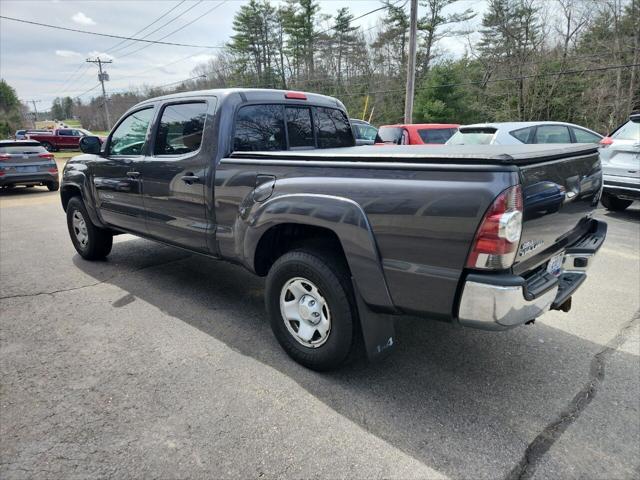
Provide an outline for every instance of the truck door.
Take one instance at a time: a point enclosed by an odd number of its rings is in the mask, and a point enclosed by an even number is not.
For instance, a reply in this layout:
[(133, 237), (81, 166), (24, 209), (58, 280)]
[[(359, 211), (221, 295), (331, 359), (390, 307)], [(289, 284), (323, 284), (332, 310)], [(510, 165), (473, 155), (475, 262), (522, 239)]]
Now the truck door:
[(142, 200), (141, 166), (143, 162), (147, 139), (147, 134), (154, 112), (153, 105), (133, 112), (123, 118), (113, 131), (107, 142), (105, 156), (95, 164), (93, 180), (99, 212), (105, 222), (128, 231), (146, 234), (145, 215)]
[(210, 127), (211, 120), (215, 103), (215, 99), (210, 98), (199, 100), (178, 100), (164, 105), (158, 116), (151, 150), (146, 158), (142, 170), (144, 186), (143, 197), (149, 234), (153, 237), (168, 243), (203, 252), (208, 252), (206, 238), (210, 223), (206, 213), (205, 194), (209, 168), (213, 166), (215, 147), (213, 138), (208, 142), (202, 142), (205, 126)]

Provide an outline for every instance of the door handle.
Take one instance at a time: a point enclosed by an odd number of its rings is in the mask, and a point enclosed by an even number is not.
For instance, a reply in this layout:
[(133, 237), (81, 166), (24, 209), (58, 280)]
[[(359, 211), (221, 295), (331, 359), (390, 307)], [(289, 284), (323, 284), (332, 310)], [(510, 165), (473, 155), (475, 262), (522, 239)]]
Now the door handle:
[(190, 172), (180, 178), (184, 182), (188, 185), (190, 185), (194, 183), (199, 183), (200, 181), (200, 177), (195, 175), (194, 174)]
[(138, 178), (140, 176), (140, 172), (134, 171), (130, 171), (126, 173), (127, 177), (134, 178)]

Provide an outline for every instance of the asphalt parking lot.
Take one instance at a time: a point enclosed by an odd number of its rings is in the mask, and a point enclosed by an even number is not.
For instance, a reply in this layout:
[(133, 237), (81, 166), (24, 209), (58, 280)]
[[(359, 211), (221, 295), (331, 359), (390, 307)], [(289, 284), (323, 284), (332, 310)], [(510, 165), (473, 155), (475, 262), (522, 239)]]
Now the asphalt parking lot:
[(551, 312), (533, 325), (502, 333), (473, 331), (413, 318), (397, 322), (398, 351), (382, 363), (357, 362), (335, 373), (317, 374), (290, 361), (272, 336), (263, 307), (263, 282), (240, 268), (129, 236), (118, 236), (108, 261), (92, 263), (81, 260), (70, 243), (58, 194), (39, 187), (0, 194), (0, 478), (194, 478), (211, 477), (272, 478), (456, 478), (473, 479), (560, 478), (621, 479), (640, 477), (640, 204), (616, 215), (599, 209), (598, 216), (609, 223), (608, 238), (584, 286), (576, 293), (571, 313)]

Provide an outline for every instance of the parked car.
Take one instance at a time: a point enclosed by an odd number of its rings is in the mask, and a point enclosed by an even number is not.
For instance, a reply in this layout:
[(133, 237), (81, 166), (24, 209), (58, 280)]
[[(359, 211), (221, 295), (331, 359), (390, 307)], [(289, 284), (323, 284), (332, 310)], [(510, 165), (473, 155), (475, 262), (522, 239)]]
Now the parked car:
[(38, 140), (48, 151), (52, 152), (64, 149), (78, 149), (80, 139), (92, 133), (79, 128), (64, 128), (62, 129), (57, 129), (49, 132), (27, 133), (27, 137), (32, 140)]
[(630, 116), (628, 121), (620, 126), (609, 135), (600, 141), (601, 146), (600, 153), (604, 177), (604, 187), (601, 202), (607, 209), (615, 211), (622, 211), (632, 204), (634, 200), (640, 200), (640, 112), (634, 112)]
[(31, 140), (2, 140), (0, 144), (0, 188), (12, 188), (18, 185), (30, 186), (41, 185), (46, 185), (51, 192), (59, 189), (59, 179), (57, 166), (53, 154), (47, 151), (39, 142)]
[(407, 145), (433, 145), (444, 144), (456, 131), (459, 125), (457, 124), (399, 124), (395, 125), (387, 125), (379, 127), (378, 134), (382, 142), (386, 144)]
[(376, 142), (377, 136), (377, 129), (368, 122), (362, 120), (351, 118), (350, 121), (353, 131), (355, 138), (356, 145), (372, 145)]
[(433, 147), (392, 146), (385, 148), (353, 147), (355, 141), (344, 106), (334, 98), (309, 93), (251, 89), (225, 89), (180, 93), (146, 100), (131, 108), (114, 126), (104, 146), (98, 137), (84, 137), (79, 144), (84, 154), (68, 161), (63, 172), (61, 198), (72, 243), (80, 256), (90, 261), (106, 257), (112, 249), (112, 236), (125, 232), (242, 265), (255, 274), (266, 277), (265, 302), (275, 336), (289, 356), (309, 368), (324, 370), (337, 367), (347, 358), (360, 334), (370, 359), (379, 358), (395, 347), (394, 316), (410, 314), (476, 328), (502, 330), (531, 322), (550, 309), (569, 310), (572, 295), (585, 278), (587, 268), (606, 236), (606, 224), (591, 217), (603, 186), (597, 145), (553, 146), (536, 145)]
[(17, 130), (14, 135), (14, 139), (17, 140), (22, 140), (26, 139), (26, 134), (27, 130)]
[(460, 127), (456, 133), (447, 141), (447, 145), (506, 145), (529, 144), (578, 143), (598, 143), (603, 137), (598, 133), (580, 126), (569, 123), (541, 121), (539, 122), (503, 122), (467, 125)]

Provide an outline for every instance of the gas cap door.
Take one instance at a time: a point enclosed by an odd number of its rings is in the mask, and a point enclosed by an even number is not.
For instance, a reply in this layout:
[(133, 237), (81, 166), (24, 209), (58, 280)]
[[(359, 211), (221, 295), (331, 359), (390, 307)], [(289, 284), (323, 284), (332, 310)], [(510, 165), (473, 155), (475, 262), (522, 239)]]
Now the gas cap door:
[(256, 186), (253, 193), (253, 197), (254, 201), (258, 202), (262, 202), (268, 199), (272, 195), (273, 191), (275, 185), (276, 177), (272, 175), (258, 174), (256, 177)]

